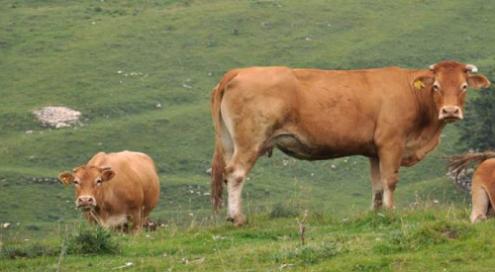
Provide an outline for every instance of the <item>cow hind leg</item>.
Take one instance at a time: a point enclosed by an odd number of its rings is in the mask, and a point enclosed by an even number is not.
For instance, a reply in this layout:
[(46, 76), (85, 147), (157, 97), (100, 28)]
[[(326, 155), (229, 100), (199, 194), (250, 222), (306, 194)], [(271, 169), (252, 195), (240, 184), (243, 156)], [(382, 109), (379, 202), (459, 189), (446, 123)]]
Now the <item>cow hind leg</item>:
[(490, 202), (487, 192), (480, 186), (473, 186), (472, 191), (472, 211), (470, 217), (470, 219), (471, 223), (475, 223), (481, 220), (487, 219), (486, 218), (486, 216)]
[(379, 160), (376, 158), (370, 158), (370, 173), (371, 179), (372, 199), (371, 208), (372, 210), (376, 210), (382, 207), (383, 203), (383, 193), (384, 191), (382, 182), (380, 178), (380, 171)]
[(228, 220), (233, 222), (235, 226), (242, 226), (247, 222), (246, 218), (242, 211), (242, 190), (246, 176), (254, 165), (258, 155), (256, 150), (247, 150), (243, 148), (239, 148), (234, 154), (231, 161), (228, 164), (226, 168), (226, 177), (228, 193)]

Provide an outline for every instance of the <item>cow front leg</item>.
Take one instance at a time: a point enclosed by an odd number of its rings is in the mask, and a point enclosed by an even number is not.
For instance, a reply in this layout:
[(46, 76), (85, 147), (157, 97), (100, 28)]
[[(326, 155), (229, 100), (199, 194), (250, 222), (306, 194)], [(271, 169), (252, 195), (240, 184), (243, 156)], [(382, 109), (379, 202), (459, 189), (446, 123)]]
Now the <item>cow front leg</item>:
[(383, 193), (384, 191), (381, 179), (380, 178), (380, 167), (378, 158), (370, 158), (370, 175), (371, 179), (372, 197), (371, 209), (376, 210), (382, 207), (383, 201)]
[(394, 203), (393, 194), (395, 190), (397, 183), (399, 179), (399, 171), (401, 160), (403, 145), (399, 144), (391, 144), (381, 148), (379, 154), (380, 176), (383, 188), (383, 205), (388, 209), (394, 208)]
[(143, 224), (142, 212), (141, 209), (136, 209), (136, 210), (132, 212), (130, 216), (130, 220), (132, 224), (131, 232), (134, 234), (139, 232), (142, 228)]

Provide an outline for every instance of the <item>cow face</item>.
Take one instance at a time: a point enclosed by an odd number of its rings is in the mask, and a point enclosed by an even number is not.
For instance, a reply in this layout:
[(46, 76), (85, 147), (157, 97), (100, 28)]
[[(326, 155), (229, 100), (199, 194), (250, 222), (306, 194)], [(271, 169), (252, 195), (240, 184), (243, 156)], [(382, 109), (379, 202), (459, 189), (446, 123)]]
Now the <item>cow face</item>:
[(469, 88), (479, 89), (482, 88), (488, 88), (490, 84), (489, 80), (484, 76), (480, 74), (475, 74), (477, 70), (476, 66), (469, 64), (464, 64), (452, 61), (444, 61), (430, 66), (430, 73), (425, 76), (421, 76), (415, 79), (414, 84), (416, 87), (420, 86), (423, 91), (429, 91), (433, 97), (434, 103), (438, 112), (438, 119), (442, 121), (451, 122), (463, 119), (464, 104), (467, 90)]
[(115, 173), (110, 167), (101, 168), (92, 166), (82, 166), (75, 169), (71, 172), (63, 172), (59, 174), (58, 178), (60, 182), (66, 185), (73, 183), (75, 187), (75, 194), (76, 198), (75, 203), (77, 208), (81, 208), (84, 210), (89, 210), (94, 208), (98, 205), (96, 197), (101, 189), (102, 184), (110, 180), (114, 177)]

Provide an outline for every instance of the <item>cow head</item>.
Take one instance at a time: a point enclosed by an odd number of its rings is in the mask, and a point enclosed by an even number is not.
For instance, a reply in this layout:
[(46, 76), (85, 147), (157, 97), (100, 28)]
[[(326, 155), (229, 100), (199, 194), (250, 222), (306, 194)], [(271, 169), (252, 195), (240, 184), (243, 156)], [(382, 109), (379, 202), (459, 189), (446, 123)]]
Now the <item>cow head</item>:
[(58, 175), (58, 178), (60, 182), (66, 185), (73, 183), (75, 187), (75, 192), (76, 198), (75, 203), (77, 208), (81, 208), (85, 210), (89, 210), (95, 208), (97, 205), (97, 196), (101, 187), (104, 182), (107, 182), (114, 177), (115, 173), (110, 167), (106, 167), (102, 168), (93, 166), (82, 166), (75, 169), (71, 172), (63, 172)]
[(474, 74), (478, 71), (477, 67), (471, 64), (464, 64), (453, 61), (445, 61), (431, 65), (427, 74), (417, 77), (413, 83), (416, 89), (430, 92), (433, 97), (434, 103), (438, 112), (438, 119), (442, 121), (450, 122), (463, 119), (464, 115), (463, 112), (467, 88), (481, 89), (490, 87), (490, 81), (484, 76), (480, 74)]

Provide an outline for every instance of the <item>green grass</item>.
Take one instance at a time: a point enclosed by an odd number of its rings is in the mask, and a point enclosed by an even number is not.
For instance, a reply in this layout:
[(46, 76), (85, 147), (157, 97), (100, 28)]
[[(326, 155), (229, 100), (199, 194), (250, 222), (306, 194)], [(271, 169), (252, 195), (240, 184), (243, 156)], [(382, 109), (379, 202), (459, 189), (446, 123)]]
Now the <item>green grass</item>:
[[(479, 70), (493, 79), (495, 74), (495, 5), (484, 1), (303, 1), (151, 0), (129, 1), (70, 1), (8, 0), (0, 4), (0, 205), (0, 223), (11, 222), (14, 226), (0, 233), (1, 243), (31, 254), (24, 258), (0, 260), (0, 270), (55, 270), (66, 225), (80, 224), (79, 215), (73, 206), (73, 190), (54, 180), (58, 172), (83, 164), (97, 151), (137, 150), (150, 154), (158, 165), (162, 192), (159, 205), (151, 217), (169, 226), (158, 232), (131, 237), (115, 235), (123, 251), (113, 256), (68, 255), (64, 258), (63, 267), (67, 270), (107, 270), (132, 261), (136, 270), (199, 270), (204, 266), (211, 271), (249, 270), (250, 264), (259, 270), (299, 269), (305, 270), (378, 271), (443, 270), (482, 271), (491, 264), (490, 249), (494, 232), (488, 223), (473, 227), (466, 225), (469, 195), (458, 191), (446, 178), (444, 156), (468, 149), (457, 144), (458, 127), (450, 124), (443, 132), (441, 145), (422, 162), (411, 168), (402, 169), (396, 196), (398, 209), (388, 224), (375, 214), (362, 214), (370, 205), (369, 167), (366, 158), (356, 157), (318, 162), (296, 161), (276, 151), (271, 159), (261, 158), (250, 175), (244, 190), (245, 209), (251, 221), (247, 229), (235, 230), (219, 218), (211, 217), (207, 174), (213, 146), (213, 129), (209, 115), (209, 94), (223, 73), (232, 68), (259, 65), (350, 69), (394, 65), (420, 68), (444, 59), (453, 59), (478, 65)], [(36, 122), (31, 111), (47, 105), (65, 105), (82, 112), (82, 127), (49, 130)], [(294, 214), (301, 214), (306, 209), (312, 214), (308, 246), (298, 246)], [(437, 229), (467, 234), (446, 239)], [(440, 203), (416, 212), (413, 208), (435, 200)], [(45, 247), (52, 255), (39, 254)], [(212, 234), (226, 239), (213, 240)]]
[[(185, 228), (170, 223), (155, 232), (142, 233), (136, 236), (113, 234), (112, 241), (120, 246), (118, 253), (108, 254), (95, 253), (75, 254), (69, 252), (62, 257), (61, 270), (77, 270), (108, 271), (132, 262), (129, 271), (273, 271), (280, 270), (303, 271), (490, 271), (494, 264), (493, 252), (495, 243), (493, 222), (489, 221), (473, 226), (467, 220), (468, 211), (464, 208), (427, 202), (419, 207), (401, 210), (393, 213), (380, 213), (362, 212), (343, 218), (325, 214), (310, 213), (306, 222), (305, 244), (301, 245), (296, 217), (271, 219), (259, 213), (246, 228), (238, 229), (219, 222)], [(59, 255), (64, 239), (64, 228), (61, 227), (35, 247), (28, 241), (23, 240), (26, 234), (10, 233), (17, 241), (5, 241), (2, 248), (9, 248), (13, 243), (18, 248), (10, 248), (8, 252), (20, 252), (27, 256), (4, 255), (0, 261), (0, 269), (11, 271), (52, 270), (58, 266)], [(43, 249), (46, 254), (39, 254), (39, 248)]]

